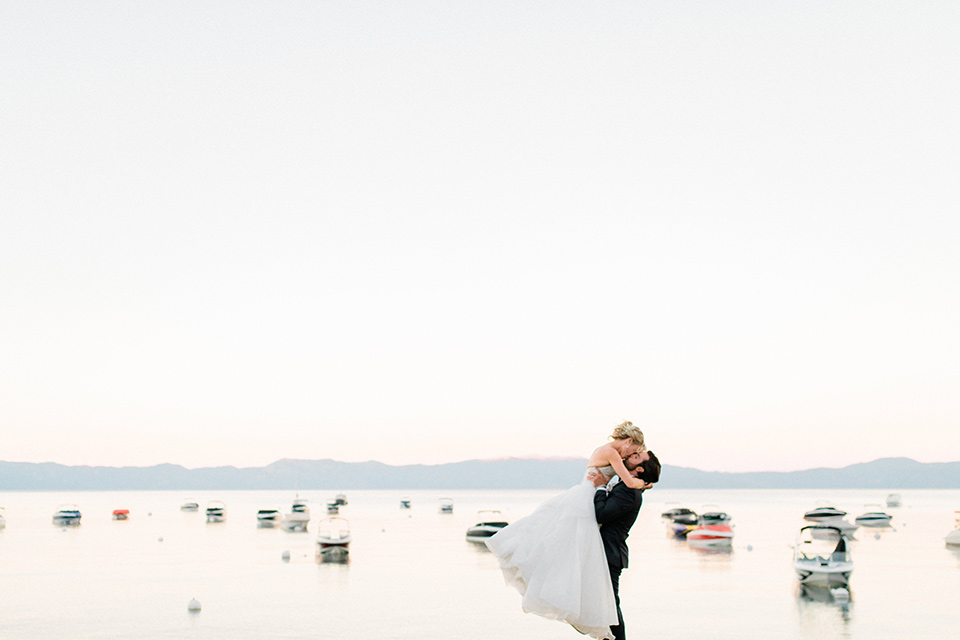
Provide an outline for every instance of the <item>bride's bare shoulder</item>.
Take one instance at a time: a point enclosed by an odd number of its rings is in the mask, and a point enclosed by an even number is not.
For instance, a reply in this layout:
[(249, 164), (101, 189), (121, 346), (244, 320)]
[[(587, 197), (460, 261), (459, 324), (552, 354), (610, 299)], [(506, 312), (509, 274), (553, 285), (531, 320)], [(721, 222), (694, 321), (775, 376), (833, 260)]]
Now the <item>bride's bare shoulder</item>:
[(612, 443), (607, 443), (595, 449), (589, 458), (587, 466), (595, 466), (596, 463), (602, 462), (607, 463), (609, 458), (609, 453), (612, 449)]

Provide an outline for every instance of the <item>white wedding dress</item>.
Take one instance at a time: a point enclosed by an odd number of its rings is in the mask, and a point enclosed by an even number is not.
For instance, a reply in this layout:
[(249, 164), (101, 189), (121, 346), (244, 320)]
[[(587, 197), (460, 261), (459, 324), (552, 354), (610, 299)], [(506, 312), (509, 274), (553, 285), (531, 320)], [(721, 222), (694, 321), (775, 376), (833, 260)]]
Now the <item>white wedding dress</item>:
[[(514, 522), (487, 540), (486, 544), (498, 559), (506, 581), (522, 594), (523, 611), (572, 624), (581, 632), (598, 639), (613, 638), (609, 627), (618, 623), (616, 604), (606, 558), (595, 515), (594, 502), (595, 486), (585, 477), (580, 484), (544, 502), (531, 514)], [(604, 467), (599, 470), (609, 477), (614, 473), (612, 467)]]

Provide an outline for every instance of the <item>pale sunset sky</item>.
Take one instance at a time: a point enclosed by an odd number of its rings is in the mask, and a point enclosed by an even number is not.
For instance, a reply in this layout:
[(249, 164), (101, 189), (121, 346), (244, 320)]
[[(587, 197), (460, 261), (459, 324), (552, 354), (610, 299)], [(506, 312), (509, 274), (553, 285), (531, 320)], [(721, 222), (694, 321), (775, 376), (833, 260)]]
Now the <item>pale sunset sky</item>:
[(0, 2), (0, 460), (88, 465), (260, 466), (284, 458), (428, 464), (499, 457), (586, 457), (623, 418), (636, 422), (664, 463), (720, 471), (794, 470), (906, 456), (925, 462), (960, 461), (960, 4), (952, 2), (495, 1), (205, 2)]

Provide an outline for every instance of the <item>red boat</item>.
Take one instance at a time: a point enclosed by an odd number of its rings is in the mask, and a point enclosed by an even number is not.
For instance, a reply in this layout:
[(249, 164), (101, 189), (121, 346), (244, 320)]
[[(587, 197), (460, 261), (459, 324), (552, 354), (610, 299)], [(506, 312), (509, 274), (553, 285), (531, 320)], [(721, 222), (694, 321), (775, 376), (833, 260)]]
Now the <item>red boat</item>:
[(127, 520), (129, 516), (129, 509), (117, 509), (112, 512), (112, 516), (114, 520)]
[(702, 524), (688, 532), (686, 537), (688, 542), (705, 546), (731, 546), (734, 533), (732, 528), (726, 525), (706, 524)]

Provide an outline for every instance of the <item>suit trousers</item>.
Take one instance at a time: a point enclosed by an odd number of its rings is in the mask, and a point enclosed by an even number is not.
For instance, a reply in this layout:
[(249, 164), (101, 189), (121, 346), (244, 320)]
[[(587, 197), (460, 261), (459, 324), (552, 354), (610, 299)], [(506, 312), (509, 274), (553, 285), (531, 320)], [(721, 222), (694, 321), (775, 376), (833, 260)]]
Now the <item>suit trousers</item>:
[(619, 588), (619, 581), (623, 568), (618, 566), (608, 565), (615, 599), (618, 618), (618, 625), (609, 627), (614, 635), (616, 640), (626, 640), (625, 631), (623, 618), (620, 605)]

